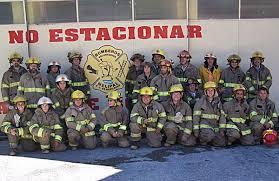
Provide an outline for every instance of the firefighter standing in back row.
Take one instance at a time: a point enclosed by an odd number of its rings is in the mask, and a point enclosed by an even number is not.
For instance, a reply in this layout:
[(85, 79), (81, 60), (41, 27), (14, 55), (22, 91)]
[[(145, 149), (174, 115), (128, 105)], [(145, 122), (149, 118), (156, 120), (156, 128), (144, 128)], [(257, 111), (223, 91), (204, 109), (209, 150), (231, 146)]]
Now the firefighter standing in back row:
[(152, 64), (150, 62), (146, 62), (143, 64), (144, 70), (144, 72), (140, 75), (137, 77), (135, 86), (134, 87), (133, 94), (133, 98), (132, 103), (135, 104), (137, 103), (139, 96), (139, 92), (141, 88), (146, 87), (150, 87), (151, 82), (155, 75), (152, 70)]
[(15, 96), (13, 100), (14, 105), (14, 109), (9, 111), (7, 115), (5, 116), (1, 126), (1, 131), (7, 134), (9, 142), (10, 148), (10, 155), (12, 156), (16, 155), (17, 151), (18, 145), (21, 144), (24, 151), (34, 151), (36, 148), (35, 142), (32, 140), (32, 136), (29, 131), (28, 127), (27, 122), (31, 120), (32, 116), (33, 116), (31, 111), (30, 110), (26, 108), (26, 98), (23, 96)]
[(137, 149), (139, 146), (139, 141), (141, 140), (142, 134), (142, 133), (146, 133), (147, 143), (150, 147), (159, 147), (161, 146), (162, 136), (161, 130), (162, 130), (166, 120), (166, 114), (162, 105), (156, 101), (152, 100), (153, 96), (153, 90), (149, 87), (143, 87), (140, 91), (139, 93), (141, 97), (139, 101), (137, 102), (133, 108), (130, 116), (131, 122), (129, 126), (130, 127), (131, 137), (131, 149)]
[(89, 98), (91, 93), (90, 90), (89, 84), (85, 76), (84, 70), (83, 69), (80, 65), (82, 57), (82, 54), (78, 52), (69, 52), (68, 55), (68, 59), (69, 61), (72, 65), (65, 73), (68, 77), (71, 82), (70, 83), (73, 90), (81, 90), (87, 97), (85, 98)]
[(202, 83), (200, 77), (199, 72), (197, 68), (198, 67), (196, 67), (190, 63), (191, 58), (192, 58), (190, 54), (187, 50), (182, 50), (177, 57), (180, 59), (180, 64), (177, 65), (174, 69), (174, 74), (178, 79), (183, 86), (184, 89), (186, 89), (187, 85), (188, 78), (192, 78), (198, 81), (199, 85), (200, 84)]
[(211, 144), (214, 146), (226, 146), (225, 134), (226, 122), (225, 116), (220, 98), (216, 96), (217, 92), (217, 86), (215, 82), (209, 81), (204, 84), (204, 88), (205, 96), (198, 100), (194, 107), (193, 118), (193, 125), (194, 135), (200, 140), (200, 144), (203, 145)]
[(237, 140), (240, 140), (241, 144), (244, 145), (253, 145), (254, 143), (254, 138), (250, 128), (248, 125), (249, 111), (249, 106), (245, 99), (246, 91), (245, 87), (241, 84), (237, 84), (233, 89), (233, 96), (234, 98), (228, 102), (224, 103), (223, 110), (224, 108), (225, 116), (227, 121), (226, 128), (226, 134), (228, 139), (228, 143), (226, 144), (230, 145)]
[(253, 134), (255, 138), (256, 144), (260, 144), (262, 133), (267, 129), (273, 129), (275, 124), (278, 122), (278, 115), (276, 110), (275, 105), (269, 98), (269, 92), (268, 88), (264, 87), (261, 87), (258, 91), (258, 96), (250, 102), (250, 120), (251, 120), (250, 124), (252, 131)]
[(238, 55), (234, 54), (232, 55), (230, 55), (227, 60), (228, 60), (229, 67), (222, 71), (221, 77), (219, 81), (219, 91), (221, 98), (222, 102), (227, 102), (233, 99), (233, 89), (236, 85), (241, 84), (242, 84), (245, 78), (245, 74), (244, 73), (241, 69), (239, 65), (241, 61), (241, 59)]
[(152, 54), (152, 71), (155, 75), (159, 75), (160, 71), (160, 67), (159, 65), (161, 61), (161, 60), (165, 59), (165, 52), (161, 49), (156, 49)]
[(157, 92), (154, 98), (156, 101), (161, 102), (166, 101), (169, 97), (169, 90), (171, 86), (175, 84), (179, 84), (179, 80), (172, 74), (172, 65), (171, 61), (167, 60), (163, 59), (165, 60), (161, 60), (160, 65), (160, 74), (155, 77), (152, 80), (150, 84), (150, 87)]
[(11, 105), (12, 105), (12, 101), (15, 96), (17, 95), (17, 91), (20, 79), (20, 78), (23, 74), (27, 72), (27, 70), (19, 64), (22, 64), (23, 58), (21, 55), (15, 52), (16, 53), (12, 53), (9, 58), (10, 68), (4, 73), (2, 78), (1, 89), (3, 100)]
[(32, 57), (26, 60), (26, 66), (28, 70), (29, 71), (21, 76), (19, 85), (18, 90), (18, 95), (24, 95), (27, 99), (27, 108), (31, 109), (32, 113), (37, 107), (37, 103), (40, 98), (44, 96), (49, 96), (50, 94), (50, 88), (49, 83), (46, 77), (39, 71), (41, 63), (38, 57)]
[(265, 57), (264, 57), (262, 52), (257, 51), (253, 53), (251, 59), (252, 66), (250, 67), (246, 73), (244, 84), (248, 91), (248, 102), (257, 97), (257, 93), (259, 89), (263, 86), (265, 86), (269, 90), (272, 84), (272, 77), (269, 69), (265, 67), (262, 63), (264, 62)]
[(95, 134), (96, 118), (95, 114), (94, 114), (92, 109), (84, 102), (86, 97), (84, 93), (79, 90), (77, 90), (72, 93), (71, 97), (73, 101), (73, 105), (68, 108), (65, 114), (65, 118), (68, 129), (67, 133), (69, 141), (69, 147), (70, 145), (72, 150), (76, 150), (80, 144), (81, 145), (83, 146), (87, 149), (94, 149), (96, 146), (97, 142)]
[(101, 130), (101, 134), (100, 138), (102, 142), (103, 147), (107, 147), (112, 140), (116, 138), (119, 147), (128, 147), (129, 143), (127, 137), (127, 128), (128, 124), (129, 116), (127, 112), (124, 108), (122, 104), (122, 98), (119, 92), (115, 91), (110, 91), (107, 96), (108, 100), (108, 107), (102, 111), (100, 120)]
[(59, 62), (55, 61), (51, 61), (48, 66), (47, 73), (47, 78), (49, 82), (51, 92), (53, 92), (53, 91), (56, 87), (56, 81), (55, 83), (56, 78), (60, 73), (61, 66)]
[(48, 97), (41, 97), (38, 102), (38, 108), (36, 109), (31, 121), (28, 122), (29, 130), (32, 135), (34, 140), (39, 143), (42, 151), (42, 153), (49, 153), (50, 149), (54, 151), (62, 151), (66, 150), (66, 147), (63, 142), (63, 129), (59, 120), (59, 118), (57, 114), (53, 111), (52, 107), (51, 107), (53, 103), (52, 102)]
[(177, 140), (183, 145), (188, 146), (192, 146), (196, 144), (196, 138), (193, 136), (192, 131), (193, 126), (192, 119), (192, 110), (188, 104), (182, 100), (183, 94), (183, 86), (180, 84), (176, 84), (170, 87), (170, 99), (162, 103), (163, 106), (167, 115), (167, 120), (164, 126), (164, 131), (167, 137), (166, 142), (163, 146), (168, 147), (175, 144)]
[(133, 106), (133, 102), (132, 104), (134, 86), (135, 86), (137, 77), (143, 73), (143, 69), (144, 69), (142, 64), (144, 61), (145, 60), (143, 55), (136, 53), (138, 54), (134, 54), (130, 59), (133, 63), (131, 67), (130, 67), (126, 77), (125, 84), (125, 92), (128, 103), (127, 101), (127, 109), (131, 112)]

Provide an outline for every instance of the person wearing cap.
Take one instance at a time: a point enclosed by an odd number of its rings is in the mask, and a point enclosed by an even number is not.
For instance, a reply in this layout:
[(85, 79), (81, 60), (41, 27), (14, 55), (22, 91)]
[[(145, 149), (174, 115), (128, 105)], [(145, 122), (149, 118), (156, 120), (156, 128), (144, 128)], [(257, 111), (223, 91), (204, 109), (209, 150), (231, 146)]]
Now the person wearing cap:
[(29, 108), (33, 113), (37, 107), (37, 103), (40, 98), (44, 96), (50, 96), (50, 88), (49, 83), (46, 77), (39, 71), (41, 63), (38, 57), (30, 57), (26, 62), (26, 66), (28, 70), (28, 72), (27, 72), (21, 76), (20, 80), (17, 94), (25, 96), (27, 99), (27, 108)]
[(162, 104), (165, 110), (167, 116), (167, 120), (165, 123), (164, 128), (164, 132), (166, 136), (166, 141), (164, 145), (165, 147), (169, 147), (177, 142), (183, 145), (188, 146), (192, 146), (196, 144), (196, 139), (194, 135), (193, 137), (192, 130), (193, 126), (192, 119), (192, 110), (188, 104), (182, 100), (184, 89), (183, 91), (183, 86), (180, 84), (176, 84), (172, 86), (171, 87), (169, 91), (170, 93), (170, 99), (164, 102), (162, 102)]
[(73, 65), (67, 70), (63, 73), (67, 75), (69, 80), (70, 80), (71, 88), (72, 86), (73, 90), (80, 90), (86, 95), (86, 99), (90, 98), (91, 93), (89, 84), (87, 78), (85, 77), (85, 73), (83, 68), (80, 66), (82, 58), (82, 54), (79, 52), (72, 51), (74, 52), (68, 52), (68, 58), (69, 62)]
[(126, 77), (125, 84), (125, 94), (128, 102), (127, 103), (127, 108), (129, 112), (131, 112), (133, 105), (132, 101), (133, 97), (132, 95), (133, 93), (134, 85), (135, 87), (137, 77), (143, 73), (143, 65), (142, 65), (145, 59), (144, 60), (144, 56), (138, 53), (136, 53), (129, 59), (133, 62), (131, 67), (130, 67)]
[(133, 96), (132, 103), (135, 104), (137, 103), (139, 96), (139, 92), (141, 88), (145, 87), (149, 87), (152, 79), (156, 76), (155, 75), (152, 70), (152, 64), (149, 62), (145, 62), (143, 65), (144, 69), (143, 73), (137, 77), (133, 92)]
[(165, 54), (164, 50), (160, 49), (155, 49), (152, 54), (152, 71), (155, 75), (159, 75), (160, 73), (160, 67), (159, 65), (161, 61), (162, 60), (166, 58), (165, 55)]
[(269, 90), (272, 84), (272, 76), (269, 69), (263, 65), (265, 58), (262, 52), (256, 51), (252, 54), (251, 61), (252, 66), (247, 70), (245, 79), (244, 84), (244, 85), (247, 89), (248, 93), (248, 103), (252, 100), (257, 97), (257, 93), (262, 86), (265, 86)]
[(23, 61), (23, 58), (19, 53), (13, 52), (8, 59), (9, 61), (10, 66), (8, 70), (3, 74), (1, 85), (1, 90), (3, 101), (7, 102), (10, 105), (12, 105), (12, 101), (15, 96), (17, 95), (17, 91), (20, 79), (20, 78), (23, 74), (27, 72), (27, 70), (23, 67), (21, 65)]
[(122, 98), (119, 92), (115, 91), (111, 91), (107, 94), (108, 102), (108, 107), (104, 109), (101, 113), (100, 123), (101, 127), (101, 134), (100, 139), (102, 142), (103, 147), (108, 147), (110, 143), (114, 140), (116, 140), (119, 147), (125, 148), (124, 147), (129, 147), (129, 142), (127, 138), (127, 129), (129, 118), (129, 116), (127, 112), (123, 107), (122, 102)]
[(201, 79), (203, 84), (209, 81), (214, 81), (217, 85), (220, 79), (221, 73), (221, 69), (219, 65), (217, 63), (217, 57), (212, 53), (207, 53), (204, 58), (205, 59), (204, 64), (200, 66), (199, 71)]
[(150, 84), (150, 86), (156, 93), (154, 99), (159, 102), (161, 102), (166, 101), (169, 97), (169, 90), (172, 85), (180, 83), (178, 79), (172, 73), (172, 62), (164, 59), (165, 60), (161, 60), (160, 65), (160, 74), (153, 78)]
[(241, 59), (238, 55), (234, 54), (232, 54), (227, 59), (229, 67), (228, 67), (222, 71), (221, 78), (220, 77), (218, 88), (219, 86), (219, 91), (222, 103), (223, 102), (227, 102), (233, 99), (233, 89), (236, 85), (241, 84), (242, 84), (245, 78), (245, 74), (241, 69), (239, 65), (241, 61)]
[(55, 83), (56, 78), (60, 73), (61, 66), (59, 62), (55, 61), (51, 61), (48, 66), (47, 73), (47, 78), (49, 82), (50, 86), (51, 92), (56, 88), (56, 81)]
[(53, 111), (52, 107), (51, 107), (53, 103), (52, 102), (49, 97), (41, 97), (38, 102), (38, 108), (36, 109), (31, 121), (28, 122), (29, 130), (30, 132), (33, 136), (34, 141), (39, 143), (42, 151), (42, 153), (49, 153), (50, 149), (54, 151), (62, 151), (66, 150), (66, 146), (64, 144), (62, 139), (63, 137), (63, 129), (60, 123), (58, 115)]
[(51, 95), (51, 99), (53, 102), (53, 106), (54, 110), (58, 115), (60, 119), (61, 123), (65, 133), (67, 132), (67, 127), (65, 121), (65, 117), (64, 113), (66, 112), (67, 108), (71, 106), (72, 105), (71, 96), (73, 90), (70, 86), (68, 77), (64, 74), (61, 74), (57, 76), (55, 81), (56, 83), (56, 87), (53, 91)]
[(37, 148), (35, 143), (32, 139), (32, 136), (29, 131), (27, 123), (31, 119), (33, 115), (31, 111), (30, 110), (26, 108), (26, 98), (23, 96), (15, 96), (12, 102), (14, 106), (14, 109), (9, 111), (6, 116), (5, 116), (1, 125), (1, 131), (7, 134), (8, 139), (10, 148), (10, 155), (13, 156), (17, 154), (19, 144), (21, 144), (24, 151), (33, 151)]
[(258, 96), (252, 100), (249, 104), (250, 108), (250, 124), (255, 140), (256, 144), (260, 144), (261, 143), (262, 133), (267, 129), (274, 128), (274, 125), (276, 125), (278, 121), (278, 116), (274, 102), (269, 99), (269, 89), (266, 87), (262, 86), (258, 91)]
[(194, 107), (193, 114), (193, 128), (194, 134), (199, 140), (201, 145), (211, 144), (214, 146), (225, 146), (226, 144), (225, 134), (226, 124), (225, 114), (224, 113), (222, 104), (219, 97), (216, 96), (217, 92), (217, 83), (210, 81), (204, 84), (204, 95), (201, 99), (197, 101)]
[(192, 57), (191, 57), (190, 53), (186, 50), (182, 50), (178, 55), (177, 57), (179, 58), (179, 63), (174, 69), (174, 74), (178, 79), (183, 86), (184, 89), (186, 89), (187, 85), (187, 80), (190, 78), (197, 80), (200, 85), (202, 83), (201, 80), (199, 73), (198, 68), (191, 64), (190, 61)]
[(183, 99), (191, 108), (192, 109), (193, 109), (196, 102), (197, 101), (202, 97), (202, 93), (200, 89), (199, 83), (194, 79), (192, 78), (188, 78), (187, 82), (187, 86), (185, 90), (184, 89)]
[(233, 99), (228, 102), (224, 102), (223, 108), (227, 122), (226, 127), (227, 145), (232, 145), (235, 141), (239, 140), (242, 145), (253, 145), (254, 143), (254, 138), (250, 128), (248, 125), (249, 111), (249, 106), (245, 99), (246, 91), (245, 87), (241, 84), (237, 84), (233, 89)]
[(96, 117), (91, 107), (88, 106), (85, 102), (85, 98), (86, 98), (85, 94), (81, 91), (80, 90), (76, 90), (71, 94), (72, 102), (73, 100), (73, 105), (69, 107), (66, 111), (65, 116), (66, 124), (68, 128), (67, 135), (68, 135), (69, 145), (70, 146), (72, 150), (77, 150), (78, 146), (82, 146), (87, 149), (93, 149), (96, 147), (97, 141), (95, 131), (96, 121)]
[(162, 130), (166, 120), (166, 114), (164, 109), (162, 105), (154, 100), (153, 99), (153, 89), (149, 87), (144, 87), (142, 88), (141, 88), (139, 93), (141, 97), (139, 101), (135, 104), (130, 115), (131, 122), (129, 123), (130, 131), (131, 149), (138, 149), (140, 140), (142, 139), (142, 133), (146, 133), (147, 143), (150, 147), (159, 147), (161, 146), (162, 136), (161, 130)]

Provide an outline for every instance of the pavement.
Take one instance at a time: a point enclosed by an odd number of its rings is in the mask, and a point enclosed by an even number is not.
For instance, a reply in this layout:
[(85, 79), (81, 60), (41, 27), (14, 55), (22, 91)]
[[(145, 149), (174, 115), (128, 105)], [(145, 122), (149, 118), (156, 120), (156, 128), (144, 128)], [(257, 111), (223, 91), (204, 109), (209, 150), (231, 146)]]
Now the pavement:
[(242, 180), (249, 181), (262, 180), (275, 181), (279, 181), (279, 144), (272, 147), (267, 147), (263, 145), (253, 146), (232, 146), (224, 148), (220, 148), (207, 146), (185, 147), (178, 145), (168, 148), (148, 148), (143, 142), (139, 150), (131, 150), (128, 148), (118, 148), (113, 146), (108, 148), (103, 148), (100, 146), (93, 150), (80, 149), (75, 151), (68, 150), (64, 152), (46, 154), (42, 154), (40, 151), (20, 153), (16, 156), (8, 156), (9, 151), (7, 140), (0, 141), (0, 181), (39, 181), (61, 181), (72, 181), (84, 180), (88, 181), (95, 180), (190, 180), (221, 181), (225, 180), (234, 181)]

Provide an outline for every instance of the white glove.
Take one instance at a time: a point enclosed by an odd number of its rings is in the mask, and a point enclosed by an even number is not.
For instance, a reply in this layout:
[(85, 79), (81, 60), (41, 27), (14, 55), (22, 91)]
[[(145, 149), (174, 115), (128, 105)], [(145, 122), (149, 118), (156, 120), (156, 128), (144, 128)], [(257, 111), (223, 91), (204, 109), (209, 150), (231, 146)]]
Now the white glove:
[(14, 118), (16, 125), (17, 129), (19, 127), (20, 119), (20, 117), (17, 113), (16, 115), (15, 113)]

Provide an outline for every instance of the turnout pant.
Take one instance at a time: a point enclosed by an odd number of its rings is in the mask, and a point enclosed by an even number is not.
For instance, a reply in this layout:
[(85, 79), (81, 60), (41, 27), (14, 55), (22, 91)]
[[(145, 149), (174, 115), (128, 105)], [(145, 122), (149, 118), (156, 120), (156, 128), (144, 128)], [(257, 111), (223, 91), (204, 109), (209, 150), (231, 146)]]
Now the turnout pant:
[(129, 145), (129, 143), (126, 135), (125, 135), (122, 137), (117, 138), (113, 138), (111, 134), (105, 131), (104, 133), (103, 131), (100, 137), (101, 140), (103, 144), (107, 144), (107, 145), (112, 141), (115, 139), (116, 139), (119, 147), (128, 147)]
[(72, 129), (68, 129), (67, 133), (69, 142), (69, 146), (74, 147), (78, 147), (80, 145), (87, 149), (93, 149), (95, 148), (97, 144), (97, 140), (94, 131), (88, 132), (84, 134), (81, 133), (76, 130)]

